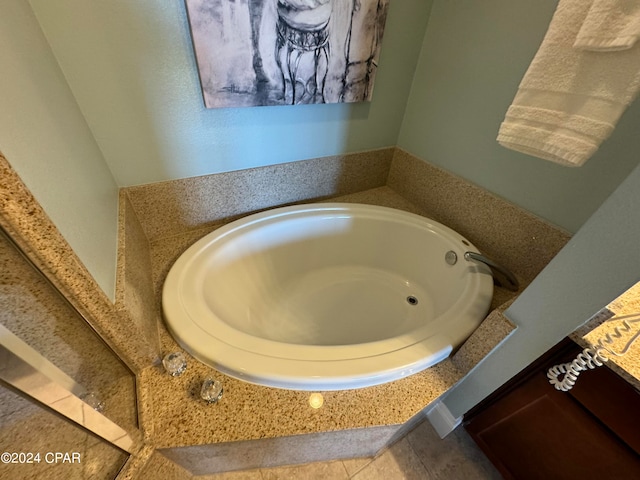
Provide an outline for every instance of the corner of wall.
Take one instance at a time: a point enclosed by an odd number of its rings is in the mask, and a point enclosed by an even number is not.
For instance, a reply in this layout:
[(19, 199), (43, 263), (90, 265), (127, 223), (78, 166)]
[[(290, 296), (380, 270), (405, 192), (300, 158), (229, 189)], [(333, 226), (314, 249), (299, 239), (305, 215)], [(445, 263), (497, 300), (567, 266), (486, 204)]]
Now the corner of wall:
[(429, 421), (441, 438), (445, 438), (450, 433), (454, 431), (462, 422), (462, 417), (455, 418), (444, 403), (440, 401), (426, 414)]
[(545, 267), (570, 238), (570, 234), (523, 209), (475, 185), (396, 146), (388, 179), (387, 186), (424, 210), (427, 216), (448, 226), (464, 236), (482, 252), (515, 273), (522, 284), (527, 285)]
[(119, 195), (118, 242), (118, 256), (116, 299), (115, 307), (141, 335), (141, 340), (147, 345), (150, 352), (157, 359), (161, 354), (158, 326), (160, 314), (154, 290), (149, 242), (137, 217), (126, 192), (122, 188)]

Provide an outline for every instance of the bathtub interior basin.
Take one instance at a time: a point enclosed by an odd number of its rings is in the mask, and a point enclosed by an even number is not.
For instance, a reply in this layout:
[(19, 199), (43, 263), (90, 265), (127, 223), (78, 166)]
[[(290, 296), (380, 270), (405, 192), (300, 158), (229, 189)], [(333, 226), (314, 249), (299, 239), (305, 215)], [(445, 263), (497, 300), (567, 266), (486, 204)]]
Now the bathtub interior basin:
[[(204, 363), (231, 376), (253, 383), (274, 387), (307, 390), (330, 390), (359, 388), (392, 381), (417, 372), (443, 360), (472, 333), (486, 316), (494, 288), (490, 270), (485, 265), (464, 261), (464, 252), (477, 249), (457, 232), (424, 217), (389, 208), (357, 204), (322, 203), (280, 208), (252, 215), (226, 225), (205, 236), (184, 252), (171, 268), (164, 285), (162, 298), (164, 318), (170, 333), (185, 350)], [(448, 252), (455, 252), (459, 260), (453, 264), (444, 260)]]

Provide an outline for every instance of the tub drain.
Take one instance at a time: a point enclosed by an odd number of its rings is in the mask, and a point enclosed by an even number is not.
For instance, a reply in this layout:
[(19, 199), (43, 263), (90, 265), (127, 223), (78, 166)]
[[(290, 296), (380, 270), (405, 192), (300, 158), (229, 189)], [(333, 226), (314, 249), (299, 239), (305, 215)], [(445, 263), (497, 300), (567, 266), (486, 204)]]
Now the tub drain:
[(414, 306), (418, 304), (418, 299), (414, 296), (408, 296), (406, 299), (407, 303), (408, 303), (413, 306)]

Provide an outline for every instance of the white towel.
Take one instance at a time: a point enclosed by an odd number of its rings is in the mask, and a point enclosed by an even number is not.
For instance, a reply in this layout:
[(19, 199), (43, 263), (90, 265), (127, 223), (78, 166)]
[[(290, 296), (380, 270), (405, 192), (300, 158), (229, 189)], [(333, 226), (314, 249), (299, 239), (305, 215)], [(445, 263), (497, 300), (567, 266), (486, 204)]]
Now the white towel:
[(573, 46), (587, 50), (602, 51), (611, 51), (624, 50), (632, 47), (640, 36), (640, 0), (594, 0), (580, 29)]
[[(593, 155), (603, 141), (610, 135), (621, 115), (637, 95), (640, 88), (640, 42), (635, 42), (640, 24), (640, 0), (560, 0), (544, 39), (521, 83), (498, 134), (498, 142), (505, 147), (568, 166), (581, 166)], [(625, 9), (624, 5), (635, 7)], [(603, 16), (604, 9), (609, 13)]]

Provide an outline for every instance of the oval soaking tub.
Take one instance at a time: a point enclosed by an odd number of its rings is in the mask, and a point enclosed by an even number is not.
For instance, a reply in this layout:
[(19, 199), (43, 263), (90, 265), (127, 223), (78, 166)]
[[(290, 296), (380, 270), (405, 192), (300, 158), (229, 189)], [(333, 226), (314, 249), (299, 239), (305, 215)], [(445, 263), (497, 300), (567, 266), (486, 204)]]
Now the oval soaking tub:
[[(163, 310), (168, 329), (182, 347), (200, 361), (235, 378), (262, 385), (299, 390), (333, 390), (359, 388), (392, 381), (417, 372), (442, 361), (474, 331), (486, 315), (493, 293), (492, 273), (485, 265), (464, 261), (464, 252), (476, 249), (460, 235), (445, 226), (421, 216), (390, 208), (358, 204), (321, 203), (279, 208), (248, 216), (223, 226), (196, 242), (180, 256), (169, 272), (163, 288)], [(452, 265), (444, 259), (451, 250), (457, 254), (457, 262)]]

